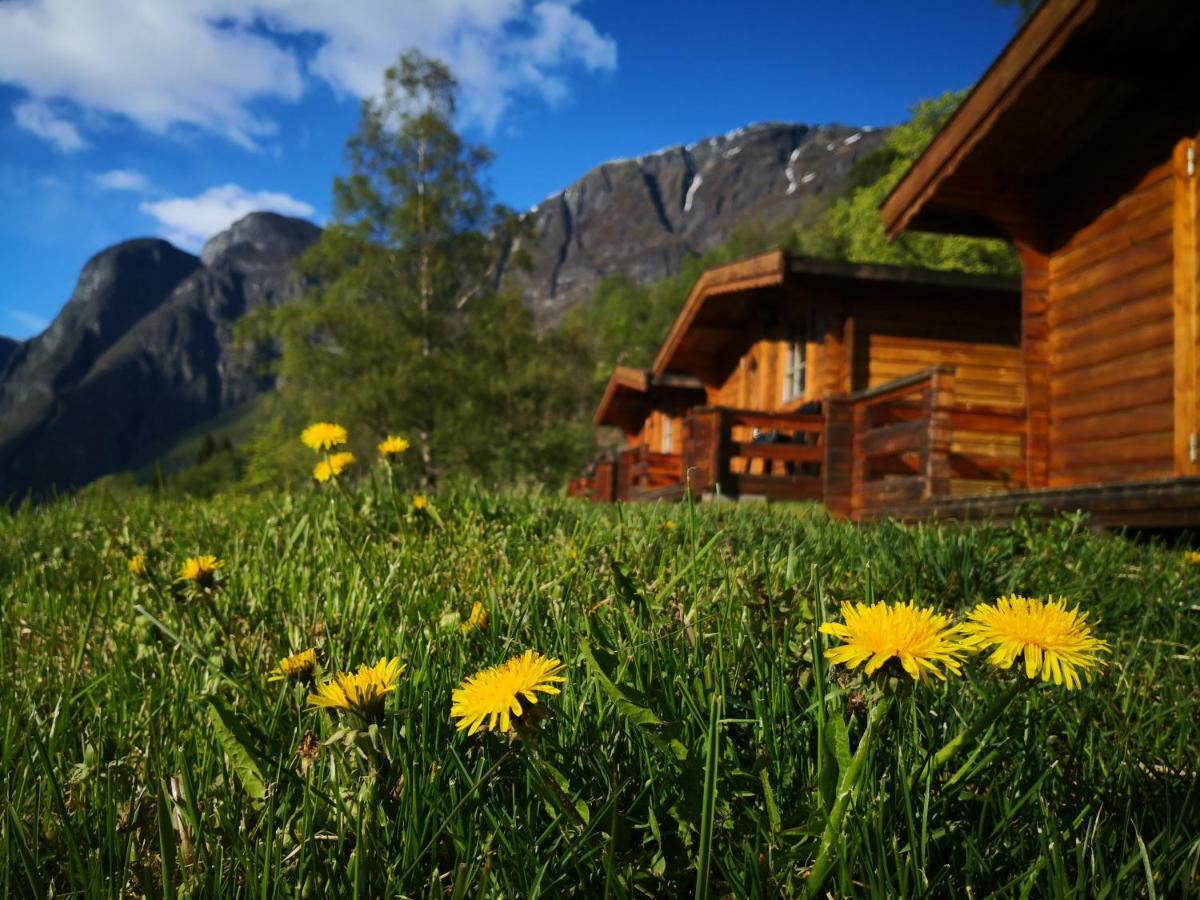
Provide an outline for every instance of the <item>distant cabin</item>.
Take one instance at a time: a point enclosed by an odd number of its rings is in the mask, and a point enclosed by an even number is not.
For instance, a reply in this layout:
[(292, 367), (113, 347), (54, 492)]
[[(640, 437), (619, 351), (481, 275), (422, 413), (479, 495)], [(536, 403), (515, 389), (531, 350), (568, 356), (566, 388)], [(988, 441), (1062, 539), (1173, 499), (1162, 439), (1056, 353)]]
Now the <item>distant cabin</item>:
[(694, 495), (819, 501), (842, 515), (884, 514), (897, 503), (926, 501), (934, 494), (986, 493), (1023, 487), (1024, 393), (1020, 340), (1020, 304), (1016, 280), (905, 268), (810, 260), (775, 251), (705, 271), (694, 285), (649, 371), (616, 368), (597, 410), (594, 422), (620, 429), (623, 448), (594, 467), (595, 484), (575, 487), (600, 499), (678, 498), (689, 485)]
[[(1026, 406), (1024, 479), (1033, 499), (1052, 508), (1089, 510), (1102, 522), (1136, 525), (1194, 525), (1200, 522), (1200, 418), (1197, 399), (1198, 329), (1198, 225), (1197, 137), (1200, 126), (1200, 3), (1159, 0), (1045, 0), (886, 200), (881, 215), (891, 236), (910, 230), (1003, 237), (1013, 242), (1021, 258), (1021, 378)], [(991, 515), (1010, 509), (992, 502), (939, 506), (944, 515)]]

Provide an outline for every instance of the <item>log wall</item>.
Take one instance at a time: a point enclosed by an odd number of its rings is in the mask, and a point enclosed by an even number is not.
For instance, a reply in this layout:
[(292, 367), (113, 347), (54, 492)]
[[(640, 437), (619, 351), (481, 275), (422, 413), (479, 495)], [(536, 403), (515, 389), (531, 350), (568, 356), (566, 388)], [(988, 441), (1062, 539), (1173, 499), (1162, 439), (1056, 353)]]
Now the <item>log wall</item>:
[(1049, 401), (1047, 485), (1053, 487), (1170, 477), (1175, 473), (1174, 425), (1173, 186), (1171, 162), (1166, 161), (1087, 225), (1060, 241), (1048, 259), (1047, 354)]

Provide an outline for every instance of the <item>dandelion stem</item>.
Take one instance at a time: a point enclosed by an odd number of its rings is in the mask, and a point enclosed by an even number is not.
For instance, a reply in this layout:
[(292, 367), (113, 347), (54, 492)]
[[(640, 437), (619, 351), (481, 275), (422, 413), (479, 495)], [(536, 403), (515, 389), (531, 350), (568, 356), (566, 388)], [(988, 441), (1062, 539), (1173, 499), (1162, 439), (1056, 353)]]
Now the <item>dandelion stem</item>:
[(806, 892), (809, 897), (817, 897), (832, 867), (835, 848), (841, 837), (843, 820), (848, 809), (850, 800), (858, 784), (876, 730), (885, 717), (891, 702), (890, 697), (884, 696), (875, 701), (869, 711), (866, 726), (848, 767), (840, 776), (835, 801), (823, 833), (817, 857), (812, 866), (806, 884)]
[(1007, 688), (995, 699), (985, 712), (948, 742), (925, 762), (910, 778), (910, 786), (914, 787), (919, 782), (937, 772), (961, 750), (970, 748), (1007, 708), (1016, 697), (1036, 683), (1032, 679), (1021, 678), (1018, 674)]

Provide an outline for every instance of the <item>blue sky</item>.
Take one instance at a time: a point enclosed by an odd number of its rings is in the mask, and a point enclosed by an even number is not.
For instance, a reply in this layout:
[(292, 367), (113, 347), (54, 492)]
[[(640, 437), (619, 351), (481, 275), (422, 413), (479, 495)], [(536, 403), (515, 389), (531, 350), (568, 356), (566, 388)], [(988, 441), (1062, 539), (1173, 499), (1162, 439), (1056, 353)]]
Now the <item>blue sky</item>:
[(342, 146), (357, 122), (358, 98), (375, 90), (395, 55), (413, 46), (450, 61), (463, 84), (462, 130), (498, 154), (489, 176), (498, 200), (524, 210), (607, 159), (644, 153), (766, 120), (877, 126), (901, 122), (914, 101), (971, 85), (1015, 31), (1015, 13), (988, 0), (790, 0), (693, 0), (300, 0), (0, 0), (0, 334), (23, 338), (41, 331), (67, 300), (83, 262), (107, 245), (135, 236), (160, 235), (195, 253), (205, 239), (251, 208), (268, 208), (321, 221), (328, 215), (331, 178), (343, 171)]

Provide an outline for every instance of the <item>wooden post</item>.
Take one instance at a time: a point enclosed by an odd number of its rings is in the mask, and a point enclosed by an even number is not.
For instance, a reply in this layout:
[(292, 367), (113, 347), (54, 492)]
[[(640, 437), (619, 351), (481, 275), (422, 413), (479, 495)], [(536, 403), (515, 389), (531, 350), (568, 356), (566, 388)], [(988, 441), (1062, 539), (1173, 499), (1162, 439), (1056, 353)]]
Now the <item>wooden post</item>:
[(712, 453), (712, 475), (714, 490), (718, 490), (723, 496), (729, 496), (732, 481), (730, 477), (730, 434), (731, 422), (724, 408), (717, 408), (712, 411), (713, 415), (712, 424), (713, 433), (711, 441)]
[(1174, 455), (1176, 475), (1200, 475), (1200, 415), (1198, 411), (1197, 380), (1200, 352), (1200, 324), (1197, 320), (1200, 289), (1200, 239), (1197, 228), (1198, 198), (1197, 168), (1200, 164), (1200, 141), (1189, 137), (1178, 143), (1173, 154), (1174, 184), (1173, 240), (1174, 274), (1173, 302), (1174, 314)]
[(950, 452), (953, 434), (952, 414), (955, 400), (955, 370), (951, 368), (939, 368), (932, 373), (927, 395), (926, 407), (929, 424), (927, 445), (924, 452), (923, 471), (925, 480), (923, 495), (925, 500), (947, 496), (950, 492)]
[(825, 410), (825, 430), (824, 435), (825, 453), (822, 469), (824, 503), (834, 517), (841, 519), (851, 518), (852, 512), (853, 450), (854, 439), (853, 404), (846, 396), (827, 396), (824, 402)]
[(862, 439), (869, 429), (871, 424), (870, 409), (865, 402), (851, 402), (852, 434), (852, 454), (850, 491), (851, 501), (851, 519), (858, 520), (862, 516), (864, 504), (864, 486), (870, 474), (862, 445)]
[(1048, 308), (1049, 304), (1049, 257), (1047, 253), (1022, 240), (1013, 239), (1022, 264), (1022, 298), (1021, 333), (1025, 383), (1026, 422), (1025, 453), (1026, 485), (1030, 488), (1046, 487), (1049, 478), (1050, 436), (1049, 342)]

